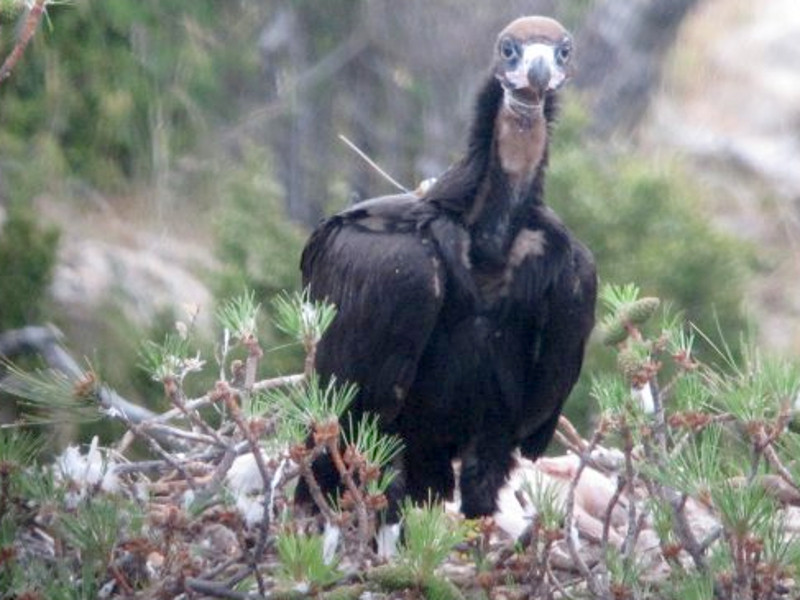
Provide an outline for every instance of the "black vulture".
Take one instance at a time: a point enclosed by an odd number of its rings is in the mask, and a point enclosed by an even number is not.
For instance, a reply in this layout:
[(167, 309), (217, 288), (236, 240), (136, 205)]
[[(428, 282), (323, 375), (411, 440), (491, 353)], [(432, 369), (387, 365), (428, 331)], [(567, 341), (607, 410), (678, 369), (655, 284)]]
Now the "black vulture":
[[(308, 241), (301, 259), (303, 282), (314, 299), (324, 299), (336, 305), (338, 313), (317, 347), (315, 368), (322, 377), (357, 383), (360, 392), (350, 410), (356, 423), (366, 410), (378, 414), (382, 430), (399, 435), (406, 444), (389, 495), (389, 520), (403, 495), (422, 502), (430, 497), (450, 498), (455, 486), (453, 459), (460, 459), (461, 510), (468, 518), (494, 513), (498, 489), (506, 482), (517, 449), (533, 460), (541, 455), (553, 436), (564, 401), (578, 378), (587, 338), (594, 324), (596, 273), (592, 254), (543, 202), (544, 178), (557, 92), (570, 75), (573, 41), (559, 22), (543, 17), (523, 17), (512, 22), (498, 36), (492, 70), (478, 97), (465, 157), (444, 172), (426, 192), (386, 196), (363, 201), (323, 221)], [(323, 455), (313, 467), (324, 490), (338, 484), (332, 466)], [(297, 502), (310, 501), (303, 481), (296, 494)]]

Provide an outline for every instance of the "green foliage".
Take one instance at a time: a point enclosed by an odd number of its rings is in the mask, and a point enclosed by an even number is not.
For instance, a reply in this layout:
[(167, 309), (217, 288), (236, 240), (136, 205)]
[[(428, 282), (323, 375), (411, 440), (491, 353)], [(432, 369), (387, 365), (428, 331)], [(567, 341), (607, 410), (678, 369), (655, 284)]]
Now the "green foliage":
[[(646, 328), (629, 324), (628, 339), (614, 347), (620, 357), (635, 343), (647, 348), (651, 367), (643, 377), (656, 397), (651, 410), (640, 413), (633, 437), (636, 445), (625, 450), (629, 472), (642, 479), (650, 493), (646, 505), (664, 557), (673, 568), (665, 587), (659, 584), (652, 592), (638, 587), (643, 578), (634, 552), (612, 552), (605, 557), (611, 589), (623, 590), (634, 597), (705, 598), (712, 592), (726, 597), (757, 598), (757, 589), (775, 589), (794, 576), (800, 549), (796, 535), (787, 533), (787, 500), (780, 488), (795, 489), (793, 463), (800, 447), (794, 434), (786, 430), (800, 386), (797, 364), (760, 355), (749, 343), (741, 343), (739, 358), (726, 342), (713, 343), (702, 331), (688, 332), (675, 317), (664, 317), (653, 337)], [(626, 415), (630, 382), (616, 386), (610, 376), (596, 377), (593, 393), (603, 409), (605, 441), (613, 438), (614, 430), (631, 426), (617, 416)], [(637, 301), (634, 286), (610, 286), (601, 293), (614, 318)], [(693, 357), (694, 332), (712, 348), (721, 365), (711, 366)], [(694, 549), (694, 571), (678, 566), (679, 549)], [(712, 530), (695, 531), (698, 516), (704, 513), (716, 522)], [(637, 447), (645, 448), (647, 459), (630, 463)], [(625, 367), (618, 362), (619, 370), (625, 377)], [(666, 372), (670, 382), (662, 386)], [(675, 363), (670, 370), (665, 362)]]
[(261, 407), (274, 407), (280, 416), (280, 427), (289, 427), (293, 431), (307, 431), (311, 426), (338, 421), (355, 398), (356, 388), (353, 384), (340, 384), (332, 377), (324, 388), (315, 373), (308, 380), (299, 385), (288, 388), (277, 388), (266, 393)]
[(542, 474), (537, 472), (533, 481), (526, 480), (522, 489), (527, 498), (536, 509), (536, 518), (541, 528), (545, 531), (558, 531), (564, 522), (565, 516), (565, 510), (562, 492), (557, 483), (547, 480)]
[(400, 549), (399, 562), (371, 569), (367, 574), (368, 581), (378, 584), (383, 590), (394, 591), (415, 590), (422, 593), (423, 597), (441, 600), (460, 599), (464, 597), (459, 589), (450, 582), (435, 574), (435, 570), (448, 556), (452, 551), (454, 546), (464, 540), (466, 532), (463, 523), (458, 523), (446, 514), (441, 506), (430, 502), (420, 506), (415, 506), (408, 501), (403, 508), (404, 542)]
[(744, 322), (740, 309), (751, 249), (715, 230), (702, 210), (702, 194), (676, 165), (656, 165), (625, 153), (610, 155), (581, 138), (586, 119), (575, 104), (567, 104), (556, 134), (548, 174), (547, 200), (595, 254), (601, 281), (636, 281), (640, 288), (655, 296), (672, 299), (689, 321), (710, 332), (716, 328), (716, 318), (722, 331), (738, 331), (743, 329)]
[(120, 530), (120, 507), (111, 498), (98, 498), (92, 500), (88, 506), (82, 506), (73, 513), (62, 514), (59, 525), (64, 540), (79, 551), (83, 579), (95, 580), (105, 572), (112, 556), (112, 552), (118, 541)]
[(729, 371), (708, 376), (707, 380), (717, 409), (729, 411), (744, 423), (763, 423), (775, 418), (783, 411), (788, 410), (800, 393), (800, 368), (784, 358), (764, 355), (750, 343), (742, 343), (742, 357), (738, 361), (732, 356), (726, 359)]
[[(222, 298), (241, 293), (243, 289), (251, 290), (255, 298), (265, 303), (289, 290), (296, 290), (300, 283), (298, 261), (306, 234), (287, 217), (279, 189), (269, 174), (269, 167), (264, 152), (248, 146), (243, 163), (224, 169), (216, 180), (210, 183), (216, 191), (216, 206), (213, 211), (214, 232), (216, 255), (222, 267), (213, 277), (212, 282), (216, 297)], [(296, 344), (284, 346), (288, 335), (275, 328), (285, 324), (279, 319), (282, 312), (279, 300), (276, 306), (278, 325), (268, 322), (259, 323), (260, 339), (265, 345), (275, 347), (279, 352), (270, 354), (267, 368), (272, 375), (296, 369), (302, 358), (302, 347)], [(293, 342), (296, 338), (292, 330), (288, 341)], [(284, 295), (284, 299), (291, 303), (291, 295)]]
[(674, 587), (666, 593), (664, 597), (670, 600), (708, 600), (714, 598), (714, 580), (712, 575), (708, 573), (684, 573), (681, 577), (677, 578), (672, 582)]
[(596, 402), (602, 414), (614, 416), (629, 413), (633, 410), (631, 393), (629, 388), (619, 376), (608, 373), (602, 373), (592, 378), (590, 392), (591, 396)]
[(204, 361), (200, 359), (200, 353), (192, 354), (190, 341), (186, 338), (177, 333), (168, 333), (161, 344), (146, 340), (142, 345), (140, 353), (141, 367), (151, 376), (154, 381), (165, 381), (170, 378), (180, 382), (190, 373), (200, 371), (204, 365)]
[(231, 333), (235, 339), (241, 341), (257, 336), (257, 320), (260, 304), (255, 304), (254, 292), (247, 292), (242, 295), (234, 298), (228, 301), (224, 302), (217, 312), (218, 320), (224, 329)]
[[(70, 172), (105, 190), (127, 185), (130, 177), (150, 177), (164, 158), (188, 150), (207, 129), (210, 115), (223, 120), (237, 117), (240, 98), (247, 92), (255, 93), (263, 80), (258, 75), (259, 59), (256, 46), (250, 43), (269, 8), (259, 3), (221, 3), (210, 0), (197, 0), (189, 4), (151, 0), (108, 2), (104, 0), (73, 0), (48, 3), (48, 15), (54, 27), (42, 27), (13, 77), (3, 84), (3, 109), (0, 113), (0, 143), (6, 150), (14, 183), (31, 182), (34, 171), (25, 167), (32, 162), (43, 164), (44, 149)], [(4, 39), (3, 56), (10, 50), (11, 39)], [(49, 179), (40, 171), (40, 181)]]
[(0, 296), (3, 300), (0, 304), (0, 331), (36, 322), (42, 318), (47, 289), (51, 281), (55, 264), (59, 233), (55, 228), (43, 228), (37, 225), (32, 210), (20, 204), (13, 203), (7, 219), (0, 230)]
[(607, 285), (602, 286), (599, 295), (599, 300), (605, 305), (609, 312), (602, 322), (600, 328), (601, 340), (607, 345), (611, 346), (623, 343), (628, 338), (630, 325), (636, 326), (644, 324), (658, 309), (660, 302), (658, 298), (651, 297), (639, 298), (639, 288), (631, 283), (623, 286)]
[(720, 481), (717, 475), (718, 480), (710, 491), (710, 495), (714, 505), (718, 512), (722, 524), (726, 531), (736, 539), (742, 541), (749, 535), (758, 535), (763, 536), (767, 533), (770, 523), (775, 521), (777, 504), (774, 499), (768, 495), (766, 489), (760, 485), (744, 485), (735, 483), (728, 479)]
[(707, 501), (711, 498), (711, 492), (716, 488), (720, 481), (731, 475), (730, 469), (724, 469), (721, 444), (722, 432), (721, 427), (710, 427), (701, 434), (694, 436), (689, 440), (684, 449), (669, 461), (667, 472), (652, 473), (652, 477), (660, 479), (666, 484), (673, 486), (679, 491), (696, 498), (700, 498)]
[(285, 532), (277, 536), (276, 546), (280, 563), (280, 575), (284, 580), (298, 584), (304, 584), (313, 589), (328, 586), (341, 578), (336, 562), (326, 564), (324, 557), (323, 537), (316, 535), (305, 535), (289, 532)]
[(275, 324), (282, 331), (291, 337), (302, 343), (304, 347), (309, 348), (317, 343), (333, 321), (336, 313), (336, 307), (329, 303), (310, 300), (307, 288), (304, 292), (284, 293), (280, 294), (273, 299), (273, 306), (275, 310)]
[[(583, 138), (586, 117), (575, 103), (566, 103), (554, 136), (546, 190), (547, 201), (595, 255), (600, 279), (605, 282), (634, 281), (649, 295), (670, 299), (688, 321), (707, 331), (740, 331), (746, 328), (741, 306), (753, 250), (741, 242), (714, 229), (707, 214), (703, 212), (702, 192), (676, 164), (655, 164), (619, 149), (610, 154), (607, 147)], [(566, 407), (566, 414), (577, 423), (587, 423), (588, 384), (584, 376)], [(590, 345), (584, 373), (612, 369), (608, 354)]]
[(456, 522), (445, 513), (442, 506), (429, 502), (418, 507), (407, 501), (402, 510), (402, 520), (404, 528), (404, 540), (400, 552), (400, 560), (409, 567), (419, 582), (432, 577), (436, 568), (444, 561), (456, 545), (465, 539), (465, 531), (463, 525)]
[(4, 366), (8, 371), (8, 376), (0, 382), (0, 390), (15, 396), (18, 400), (19, 406), (24, 409), (26, 422), (32, 424), (81, 423), (97, 420), (102, 416), (97, 409), (95, 393), (98, 383), (90, 365), (84, 379), (76, 382), (63, 372), (47, 368), (27, 371), (9, 363)]
[(388, 465), (393, 458), (402, 450), (403, 444), (401, 439), (397, 436), (384, 434), (380, 432), (378, 416), (365, 412), (358, 423), (354, 425), (350, 414), (348, 425), (344, 430), (345, 444), (353, 448), (365, 457), (369, 464), (382, 468)]
[(219, 193), (216, 226), (217, 254), (225, 269), (216, 283), (218, 296), (227, 296), (245, 289), (253, 290), (257, 299), (268, 299), (285, 290), (298, 288), (299, 279), (298, 259), (306, 234), (287, 220), (278, 188), (267, 172), (268, 163), (263, 152), (247, 147), (243, 163), (226, 170), (218, 184)]
[(643, 579), (644, 569), (642, 565), (637, 563), (635, 554), (631, 557), (623, 557), (617, 549), (610, 547), (606, 551), (605, 562), (608, 571), (611, 588), (616, 589), (625, 590), (634, 597), (646, 597), (648, 585)]
[(361, 418), (359, 423), (353, 424), (352, 415), (348, 415), (348, 424), (343, 430), (345, 446), (365, 458), (367, 469), (376, 468), (382, 471), (380, 478), (367, 482), (368, 490), (371, 494), (384, 493), (396, 475), (395, 471), (389, 467), (391, 461), (403, 449), (403, 443), (400, 437), (393, 435), (386, 434), (380, 431), (378, 416), (364, 413)]
[(21, 470), (23, 467), (32, 463), (41, 451), (43, 445), (43, 441), (29, 432), (14, 429), (8, 430), (0, 429), (0, 469), (3, 473), (12, 474)]
[[(36, 597), (70, 600), (87, 600), (97, 597), (101, 580), (118, 540), (122, 522), (131, 527), (129, 533), (137, 533), (142, 528), (133, 523), (142, 521), (130, 515), (130, 509), (122, 510), (122, 505), (110, 498), (89, 497), (77, 512), (68, 511), (63, 503), (67, 485), (55, 481), (52, 470), (40, 468), (37, 463), (44, 444), (40, 437), (18, 431), (0, 430), (0, 594), (3, 598)], [(30, 511), (37, 508), (47, 513), (48, 536), (56, 536), (61, 553), (73, 548), (80, 552), (82, 558), (78, 563), (62, 560), (53, 561), (51, 557), (41, 555), (33, 548), (29, 553), (20, 551), (20, 535), (30, 518)]]
[(25, 0), (0, 0), (0, 25), (5, 24), (14, 23), (16, 20), (23, 12), (25, 8)]

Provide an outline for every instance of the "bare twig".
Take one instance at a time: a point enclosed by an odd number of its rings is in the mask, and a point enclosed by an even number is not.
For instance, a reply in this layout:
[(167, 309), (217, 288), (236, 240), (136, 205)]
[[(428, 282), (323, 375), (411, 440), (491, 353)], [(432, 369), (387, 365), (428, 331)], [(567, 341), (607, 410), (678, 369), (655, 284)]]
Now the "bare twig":
[(35, 0), (29, 11), (19, 37), (14, 47), (11, 52), (0, 67), (0, 84), (10, 76), (11, 72), (20, 59), (25, 49), (33, 37), (44, 13), (45, 6), (48, 0)]
[(193, 592), (198, 592), (212, 598), (220, 598), (234, 600), (252, 600), (264, 598), (264, 594), (258, 594), (242, 592), (238, 592), (230, 588), (227, 583), (220, 583), (189, 577), (185, 581), (186, 588)]
[(774, 468), (783, 481), (784, 481), (796, 491), (800, 492), (800, 487), (795, 481), (792, 475), (783, 463), (772, 445), (770, 444), (764, 448), (764, 455), (769, 464)]
[(616, 489), (606, 507), (603, 519), (603, 527), (601, 539), (601, 555), (605, 555), (607, 549), (612, 518), (612, 514), (614, 509), (618, 503), (627, 484), (625, 477), (619, 477)]
[(164, 449), (153, 436), (140, 424), (135, 423), (130, 420), (123, 414), (120, 418), (124, 421), (129, 430), (142, 439), (150, 449), (153, 452), (159, 456), (177, 471), (185, 480), (190, 489), (197, 490), (197, 485), (193, 477), (175, 457)]
[(380, 175), (400, 191), (404, 193), (411, 193), (408, 189), (394, 179), (353, 142), (343, 134), (339, 134), (338, 137), (343, 142)]
[(363, 556), (369, 537), (369, 522), (368, 511), (361, 491), (353, 478), (352, 471), (345, 464), (340, 451), (338, 437), (332, 437), (327, 440), (328, 452), (345, 486), (350, 493), (358, 519), (358, 550), (359, 556)]
[(245, 345), (248, 351), (248, 355), (246, 360), (244, 389), (248, 393), (252, 392), (256, 379), (257, 367), (260, 360), (263, 356), (263, 351), (254, 335), (245, 341)]
[[(253, 456), (262, 479), (264, 492), (266, 496), (271, 479), (261, 448), (252, 428), (245, 422), (240, 408), (227, 384), (219, 382), (217, 386), (218, 391), (224, 399), (227, 410), (249, 444)], [(251, 568), (256, 580), (260, 593), (265, 593), (265, 585), (261, 574), (257, 566), (263, 554), (269, 536), (270, 514), (264, 509), (259, 529), (259, 538), (252, 556)]]
[(567, 436), (557, 429), (554, 433), (554, 439), (568, 450), (576, 454), (580, 454), (582, 450), (579, 446), (575, 445)]
[[(155, 422), (165, 422), (183, 416), (184, 410), (191, 411), (211, 404), (219, 400), (219, 396), (215, 393), (210, 393), (191, 400), (187, 400), (183, 406), (183, 410), (176, 407), (158, 415), (151, 415), (151, 420)], [(292, 386), (300, 384), (306, 377), (302, 374), (295, 374), (267, 379), (255, 382), (252, 387), (252, 392), (260, 392), (284, 386)], [(232, 387), (232, 392), (237, 392)]]
[[(206, 436), (210, 436), (216, 444), (226, 448), (227, 444), (220, 437), (216, 430), (209, 425), (200, 415), (194, 407), (191, 408), (187, 407), (185, 395), (181, 384), (173, 379), (168, 379), (164, 384), (165, 391), (173, 406), (179, 410), (194, 427), (204, 432)], [(158, 428), (158, 423), (153, 425)]]
[(265, 391), (279, 387), (288, 386), (293, 386), (298, 385), (303, 382), (305, 378), (305, 374), (294, 374), (292, 375), (282, 376), (255, 382), (252, 388), (254, 392), (258, 392)]
[(553, 571), (549, 563), (545, 565), (548, 578), (553, 584), (562, 596), (564, 598), (567, 600), (574, 600), (575, 596), (571, 595), (566, 588), (556, 576)]
[(335, 523), (339, 520), (337, 516), (330, 507), (311, 469), (311, 459), (309, 455), (299, 461), (299, 473), (303, 478), (316, 505), (326, 520), (331, 523)]
[(642, 518), (637, 518), (636, 504), (634, 500), (634, 484), (636, 477), (636, 473), (633, 462), (633, 439), (630, 429), (626, 427), (624, 432), (625, 480), (626, 486), (629, 492), (628, 497), (628, 519), (626, 536), (623, 545), (623, 556), (628, 558), (632, 553), (641, 528)]
[(558, 428), (563, 431), (564, 434), (569, 441), (571, 445), (579, 449), (578, 455), (588, 447), (588, 443), (578, 432), (574, 426), (565, 416), (561, 415), (558, 422)]
[(578, 482), (587, 465), (591, 451), (603, 438), (605, 431), (605, 424), (601, 422), (588, 445), (580, 455), (580, 460), (574, 476), (570, 482), (567, 495), (564, 525), (569, 553), (574, 563), (586, 581), (587, 587), (595, 598), (606, 599), (610, 596), (608, 592), (591, 571), (579, 553), (573, 533), (575, 525), (574, 518), (575, 494)]
[(146, 421), (138, 424), (141, 429), (145, 430), (154, 435), (161, 434), (159, 438), (165, 436), (183, 439), (197, 443), (212, 445), (219, 447), (226, 448), (227, 444), (214, 432), (213, 436), (185, 430), (158, 423), (154, 423)]

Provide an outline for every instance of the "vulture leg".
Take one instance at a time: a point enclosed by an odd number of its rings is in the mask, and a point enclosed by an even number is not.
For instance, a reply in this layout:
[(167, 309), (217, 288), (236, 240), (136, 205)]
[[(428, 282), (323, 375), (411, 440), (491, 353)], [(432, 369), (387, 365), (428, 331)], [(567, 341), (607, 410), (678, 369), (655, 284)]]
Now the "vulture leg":
[(461, 511), (468, 519), (494, 514), (499, 489), (506, 483), (509, 472), (514, 463), (513, 452), (515, 445), (508, 436), (494, 432), (487, 432), (476, 439), (474, 446), (463, 453), (460, 479), (461, 501)]

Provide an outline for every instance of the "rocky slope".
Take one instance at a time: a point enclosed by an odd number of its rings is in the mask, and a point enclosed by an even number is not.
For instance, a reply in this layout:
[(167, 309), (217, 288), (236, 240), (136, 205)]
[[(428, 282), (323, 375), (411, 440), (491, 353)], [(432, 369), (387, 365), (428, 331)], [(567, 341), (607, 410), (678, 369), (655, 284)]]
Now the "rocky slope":
[(671, 56), (664, 84), (654, 101), (642, 132), (642, 141), (653, 154), (678, 152), (710, 192), (716, 221), (722, 226), (753, 243), (758, 250), (759, 271), (747, 305), (757, 323), (762, 341), (771, 348), (796, 355), (800, 350), (800, 170), (797, 165), (800, 154), (800, 15), (794, 0), (772, 0), (767, 3), (754, 3), (747, 0), (706, 0), (687, 20)]

